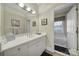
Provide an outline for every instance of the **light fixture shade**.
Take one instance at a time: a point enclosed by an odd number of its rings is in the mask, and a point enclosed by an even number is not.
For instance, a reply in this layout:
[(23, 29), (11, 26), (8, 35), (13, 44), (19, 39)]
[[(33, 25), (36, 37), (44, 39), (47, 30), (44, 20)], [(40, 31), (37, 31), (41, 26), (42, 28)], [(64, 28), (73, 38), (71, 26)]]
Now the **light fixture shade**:
[(17, 4), (21, 7), (24, 7), (24, 4), (23, 3), (19, 3)]
[(26, 8), (27, 11), (31, 11), (31, 8), (29, 7)]
[(32, 11), (32, 14), (35, 14), (36, 12), (37, 11)]

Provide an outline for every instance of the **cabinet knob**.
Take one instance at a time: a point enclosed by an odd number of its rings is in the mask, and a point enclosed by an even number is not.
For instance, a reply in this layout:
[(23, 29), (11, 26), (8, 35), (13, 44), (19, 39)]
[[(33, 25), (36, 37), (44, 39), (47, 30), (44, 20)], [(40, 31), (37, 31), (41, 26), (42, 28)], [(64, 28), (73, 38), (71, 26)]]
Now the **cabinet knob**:
[(18, 48), (18, 52), (19, 51), (22, 49)]

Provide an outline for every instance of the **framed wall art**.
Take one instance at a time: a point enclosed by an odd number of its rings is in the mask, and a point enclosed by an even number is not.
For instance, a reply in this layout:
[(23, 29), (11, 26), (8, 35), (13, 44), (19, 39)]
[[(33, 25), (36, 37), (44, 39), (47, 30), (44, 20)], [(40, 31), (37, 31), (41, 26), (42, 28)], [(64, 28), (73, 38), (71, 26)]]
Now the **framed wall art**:
[(41, 25), (47, 25), (47, 18), (43, 19), (41, 21)]
[(33, 21), (32, 24), (32, 26), (36, 26), (36, 21)]
[(18, 27), (20, 27), (20, 20), (12, 19), (11, 20), (11, 26)]

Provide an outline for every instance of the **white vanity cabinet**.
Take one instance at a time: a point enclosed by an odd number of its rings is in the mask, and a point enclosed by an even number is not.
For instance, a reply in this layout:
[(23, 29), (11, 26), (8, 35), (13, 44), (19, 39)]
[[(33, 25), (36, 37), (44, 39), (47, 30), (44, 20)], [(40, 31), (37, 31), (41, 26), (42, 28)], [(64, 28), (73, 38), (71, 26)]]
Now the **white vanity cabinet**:
[(28, 49), (27, 51), (28, 47), (27, 44), (22, 44), (22, 45), (14, 47), (5, 51), (4, 50), (4, 55), (7, 56), (24, 56), (28, 55)]
[(46, 48), (46, 37), (44, 36), (40, 37), (39, 37), (33, 40), (31, 40), (28, 42), (24, 43), (12, 48), (5, 50), (4, 53), (5, 56), (40, 56)]

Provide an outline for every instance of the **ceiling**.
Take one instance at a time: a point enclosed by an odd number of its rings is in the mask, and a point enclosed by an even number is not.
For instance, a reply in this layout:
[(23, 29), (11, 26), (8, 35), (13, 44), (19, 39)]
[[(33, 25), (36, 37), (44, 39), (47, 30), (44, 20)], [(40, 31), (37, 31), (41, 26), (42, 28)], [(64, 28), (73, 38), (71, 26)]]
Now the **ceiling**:
[(58, 5), (61, 5), (58, 3), (37, 3), (37, 5), (39, 8), (39, 13), (42, 13), (46, 11), (52, 7), (52, 8)]
[(64, 3), (66, 4), (62, 4), (54, 8), (54, 13), (57, 14), (66, 13), (71, 9), (74, 4), (72, 3)]
[(74, 3), (37, 3), (37, 5), (39, 8), (39, 14), (44, 12), (52, 8), (54, 8), (55, 12), (54, 10), (55, 14), (64, 13), (62, 12), (67, 12), (73, 4)]
[[(25, 5), (30, 7), (40, 14), (46, 12), (48, 10), (53, 8), (55, 13), (56, 14), (60, 13), (67, 12), (73, 4), (74, 3), (25, 3)], [(23, 10), (21, 10), (23, 9), (17, 6), (15, 5), (17, 4), (7, 4), (9, 8), (11, 7), (17, 10), (18, 11), (19, 11), (25, 14), (25, 11)], [(26, 14), (27, 14), (27, 13), (26, 12)]]

